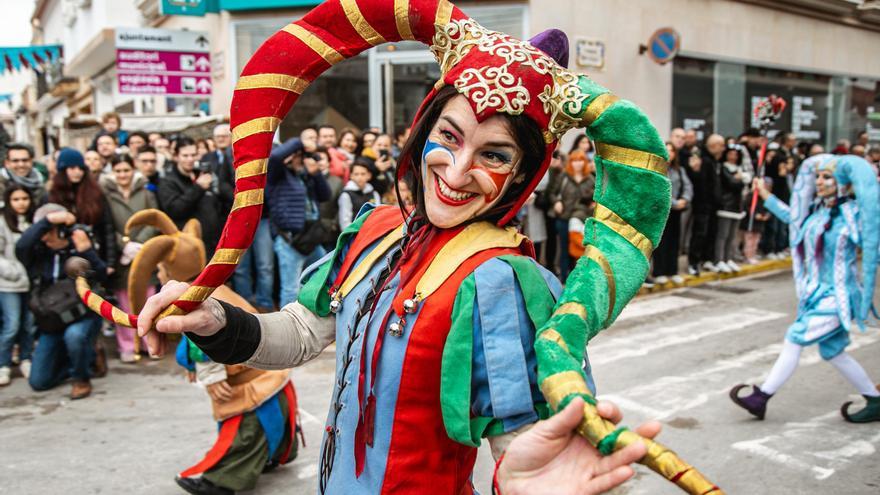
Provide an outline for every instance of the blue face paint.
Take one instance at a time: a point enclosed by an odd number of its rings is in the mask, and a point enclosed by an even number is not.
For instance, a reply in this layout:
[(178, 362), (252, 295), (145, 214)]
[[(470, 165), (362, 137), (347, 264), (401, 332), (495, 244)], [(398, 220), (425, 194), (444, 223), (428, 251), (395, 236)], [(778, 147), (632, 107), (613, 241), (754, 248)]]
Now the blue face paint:
[(440, 153), (447, 154), (450, 159), (449, 165), (454, 166), (455, 164), (455, 156), (448, 148), (441, 144), (428, 139), (425, 145), (422, 156), (421, 172), (423, 181), (427, 182), (428, 173), (427, 166), (427, 158), (430, 153)]

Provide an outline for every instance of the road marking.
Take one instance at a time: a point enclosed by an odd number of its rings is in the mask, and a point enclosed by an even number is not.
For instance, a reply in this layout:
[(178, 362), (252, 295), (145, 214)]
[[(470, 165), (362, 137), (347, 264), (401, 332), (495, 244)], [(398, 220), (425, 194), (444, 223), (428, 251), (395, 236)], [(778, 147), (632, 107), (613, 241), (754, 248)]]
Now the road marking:
[(299, 415), (303, 418), (304, 422), (309, 423), (309, 422), (317, 424), (323, 426), (324, 422), (320, 420), (315, 416), (308, 412), (304, 409), (302, 407), (298, 407), (298, 411)]
[[(614, 401), (627, 412), (635, 412), (647, 418), (662, 420), (675, 416), (684, 411), (706, 404), (712, 397), (726, 395), (734, 383), (740, 382), (753, 383), (761, 381), (769, 370), (769, 366), (758, 375), (751, 377), (747, 380), (732, 379), (725, 374), (729, 371), (753, 367), (755, 363), (778, 356), (783, 344), (776, 343), (720, 362), (711, 367), (683, 376), (672, 375), (664, 376), (646, 383), (610, 394), (602, 394), (601, 398)], [(880, 331), (872, 327), (870, 333), (851, 332), (852, 343), (847, 348), (848, 352), (877, 343), (880, 339)], [(822, 361), (815, 346), (805, 349), (798, 367), (810, 366)]]
[[(750, 440), (732, 443), (731, 448), (766, 458), (771, 461), (795, 470), (811, 472), (816, 480), (823, 480), (828, 478), (855, 458), (871, 456), (877, 452), (877, 445), (880, 441), (880, 431), (865, 439), (865, 430), (845, 423), (840, 419), (840, 412), (836, 410), (803, 422), (792, 422), (784, 424), (780, 433)], [(832, 448), (819, 451), (812, 450), (815, 445)], [(815, 438), (823, 438), (822, 442), (817, 442)], [(817, 465), (816, 460), (822, 461)]]
[(608, 340), (600, 339), (587, 347), (591, 358), (591, 365), (596, 366), (603, 365), (623, 359), (648, 355), (664, 348), (693, 342), (712, 336), (743, 329), (747, 327), (785, 317), (785, 313), (769, 311), (752, 308), (745, 308), (736, 312), (736, 318), (729, 314), (713, 315), (689, 321), (684, 324), (662, 327), (624, 337), (613, 337)]
[(702, 300), (673, 295), (665, 296), (634, 301), (627, 305), (615, 321), (619, 323), (627, 320), (641, 318), (657, 314), (689, 307), (702, 303)]

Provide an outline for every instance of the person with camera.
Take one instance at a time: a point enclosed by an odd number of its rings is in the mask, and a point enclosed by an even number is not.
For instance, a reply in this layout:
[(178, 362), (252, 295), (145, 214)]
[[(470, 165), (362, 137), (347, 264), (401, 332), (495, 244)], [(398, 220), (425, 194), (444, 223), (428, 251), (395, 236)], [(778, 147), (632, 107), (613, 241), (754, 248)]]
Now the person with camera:
[(374, 188), (381, 196), (392, 190), (396, 181), (396, 163), (391, 155), (392, 149), (392, 139), (390, 135), (383, 134), (377, 136), (371, 147), (364, 150), (363, 155), (374, 160), (374, 165), (373, 176), (370, 182)]
[(27, 271), (15, 256), (15, 245), (22, 233), (30, 226), (35, 208), (32, 195), (29, 189), (22, 185), (14, 183), (7, 187), (3, 195), (2, 217), (0, 221), (0, 295), (0, 312), (2, 316), (0, 328), (0, 387), (10, 384), (13, 345), (18, 341), (19, 345), (20, 370), (25, 379), (29, 376), (31, 365), (31, 356), (34, 338), (34, 330), (33, 317), (27, 306), (27, 298), (29, 287)]
[(82, 399), (91, 393), (91, 368), (93, 361), (98, 375), (106, 371), (106, 365), (101, 354), (96, 355), (94, 345), (102, 320), (83, 304), (76, 292), (74, 282), (66, 274), (65, 266), (68, 261), (77, 262), (88, 261), (91, 277), (96, 283), (106, 280), (107, 266), (95, 248), (95, 243), (89, 227), (80, 223), (76, 216), (61, 205), (50, 203), (38, 208), (34, 215), (34, 223), (22, 234), (16, 245), (16, 255), (27, 270), (31, 283), (30, 306), (40, 333), (38, 345), (33, 356), (29, 384), (36, 391), (50, 390), (68, 378), (72, 378), (71, 400)]
[(273, 150), (269, 158), (266, 185), (266, 195), (272, 233), (276, 235), (274, 245), (280, 276), (280, 307), (296, 300), (299, 290), (299, 280), (303, 268), (318, 261), (326, 252), (321, 242), (325, 236), (323, 223), (319, 219), (319, 204), (329, 200), (331, 196), (331, 191), (314, 157), (315, 143), (308, 141), (304, 143), (298, 138), (292, 138)]
[(233, 190), (229, 184), (219, 180), (208, 164), (197, 160), (197, 148), (194, 140), (184, 135), (175, 140), (174, 155), (175, 164), (160, 182), (158, 197), (162, 210), (169, 215), (178, 227), (182, 228), (187, 221), (195, 217), (201, 224), (202, 238), (205, 245), (207, 259), (212, 257), (223, 228), (223, 204), (232, 204)]

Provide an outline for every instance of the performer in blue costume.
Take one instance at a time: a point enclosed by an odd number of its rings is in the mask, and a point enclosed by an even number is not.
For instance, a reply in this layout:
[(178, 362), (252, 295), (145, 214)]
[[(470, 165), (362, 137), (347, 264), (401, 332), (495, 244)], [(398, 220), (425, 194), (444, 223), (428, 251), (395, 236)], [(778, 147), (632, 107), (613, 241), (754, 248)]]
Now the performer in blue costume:
[[(754, 182), (769, 211), (789, 225), (794, 277), (799, 304), (796, 320), (788, 329), (782, 351), (764, 383), (747, 396), (739, 397), (739, 391), (748, 386), (740, 383), (730, 391), (732, 401), (760, 419), (764, 418), (767, 402), (794, 373), (803, 347), (818, 344), (821, 357), (833, 365), (866, 399), (867, 405), (858, 412), (849, 413), (850, 402), (845, 403), (840, 410), (845, 420), (856, 423), (880, 421), (880, 393), (863, 368), (845, 349), (850, 342), (849, 332), (854, 322), (863, 332), (865, 322), (873, 309), (872, 302), (880, 241), (880, 197), (876, 175), (868, 162), (857, 156), (837, 156), (824, 154), (813, 157), (802, 163), (791, 199), (791, 205), (787, 205), (769, 192), (760, 179)], [(858, 272), (858, 249), (862, 252), (861, 277)]]

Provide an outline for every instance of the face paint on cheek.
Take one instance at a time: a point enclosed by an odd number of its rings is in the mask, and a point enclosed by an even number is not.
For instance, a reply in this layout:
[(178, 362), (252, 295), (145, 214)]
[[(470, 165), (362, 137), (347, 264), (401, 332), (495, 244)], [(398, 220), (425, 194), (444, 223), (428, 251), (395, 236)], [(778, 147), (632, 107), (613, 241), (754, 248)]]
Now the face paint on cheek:
[(481, 174), (488, 178), (491, 183), (494, 187), (492, 191), (489, 194), (485, 195), (485, 202), (490, 203), (496, 199), (500, 194), (508, 178), (511, 176), (512, 172), (505, 172), (501, 173), (492, 171), (484, 167), (477, 165), (471, 167), (470, 172)]
[(443, 154), (448, 156), (448, 166), (455, 166), (455, 156), (448, 148), (440, 144), (429, 139), (427, 140), (423, 151), (421, 168), (422, 180), (427, 184), (428, 172), (427, 159), (430, 154), (437, 153)]

